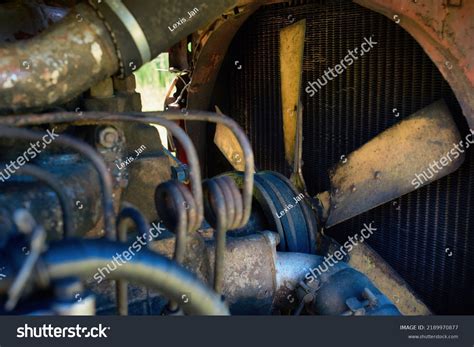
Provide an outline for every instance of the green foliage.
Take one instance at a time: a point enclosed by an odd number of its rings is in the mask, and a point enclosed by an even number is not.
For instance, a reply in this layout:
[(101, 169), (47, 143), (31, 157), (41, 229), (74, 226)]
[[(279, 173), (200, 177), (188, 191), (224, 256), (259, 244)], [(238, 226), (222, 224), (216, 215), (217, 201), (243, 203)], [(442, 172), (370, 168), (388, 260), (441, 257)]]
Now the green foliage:
[(168, 53), (163, 53), (150, 62), (142, 66), (135, 74), (137, 88), (136, 89), (141, 95), (143, 108), (141, 109), (144, 111), (155, 111), (163, 109), (165, 95), (176, 75), (168, 71), (169, 68)]
[(137, 84), (144, 88), (148, 87), (161, 88), (166, 89), (171, 83), (174, 78), (174, 75), (168, 71), (169, 67), (168, 57), (168, 53), (163, 53), (153, 60), (148, 63), (144, 65), (135, 73)]

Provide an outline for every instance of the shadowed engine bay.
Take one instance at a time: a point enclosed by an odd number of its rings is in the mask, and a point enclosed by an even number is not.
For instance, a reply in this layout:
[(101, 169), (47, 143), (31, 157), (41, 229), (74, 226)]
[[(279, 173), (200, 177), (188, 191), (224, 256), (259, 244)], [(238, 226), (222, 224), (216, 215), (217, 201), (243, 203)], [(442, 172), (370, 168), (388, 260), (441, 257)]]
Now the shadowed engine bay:
[[(157, 315), (398, 315), (473, 314), (474, 243), (470, 230), (474, 160), (470, 149), (474, 120), (472, 48), (460, 48), (474, 30), (473, 22), (456, 20), (457, 12), (473, 16), (474, 5), (442, 8), (453, 15), (443, 25), (450, 38), (437, 41), (431, 30), (440, 19), (428, 7), (401, 9), (378, 0), (258, 1), (243, 0), (183, 1), (113, 0), (65, 1), (32, 0), (0, 2), (0, 314), (37, 315)], [(177, 74), (164, 103), (164, 111), (143, 111), (133, 73), (164, 51), (169, 53), (169, 70)]]

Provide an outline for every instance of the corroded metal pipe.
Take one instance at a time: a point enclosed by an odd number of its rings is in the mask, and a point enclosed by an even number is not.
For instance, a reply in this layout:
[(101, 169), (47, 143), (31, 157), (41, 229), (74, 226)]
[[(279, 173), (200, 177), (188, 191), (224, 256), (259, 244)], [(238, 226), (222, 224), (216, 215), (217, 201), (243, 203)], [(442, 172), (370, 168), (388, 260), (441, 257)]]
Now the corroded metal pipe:
[(0, 98), (0, 113), (15, 112), (27, 109), (35, 110), (46, 106), (65, 102), (81, 93), (117, 71), (119, 66), (113, 42), (104, 23), (90, 6), (83, 4), (78, 4), (63, 20), (37, 36), (29, 40), (6, 44), (0, 46)]
[(235, 4), (235, 0), (215, 0), (211, 1), (193, 0), (183, 0), (178, 3), (171, 0), (152, 1), (148, 0), (127, 1), (123, 0), (90, 0), (88, 4), (78, 4), (63, 20), (32, 39), (0, 46), (0, 113), (19, 112), (26, 110), (36, 110), (49, 106), (66, 102), (108, 77), (118, 72), (123, 76), (127, 76), (171, 46), (212, 21)]

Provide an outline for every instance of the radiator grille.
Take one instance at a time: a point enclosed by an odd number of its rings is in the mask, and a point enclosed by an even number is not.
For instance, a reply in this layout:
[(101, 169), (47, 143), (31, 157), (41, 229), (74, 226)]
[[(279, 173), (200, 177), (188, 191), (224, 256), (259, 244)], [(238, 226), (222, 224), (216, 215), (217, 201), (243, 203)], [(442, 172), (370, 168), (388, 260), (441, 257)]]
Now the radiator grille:
[[(451, 90), (421, 47), (399, 26), (385, 17), (347, 1), (333, 0), (271, 5), (262, 8), (247, 21), (233, 40), (220, 75), (215, 102), (242, 125), (249, 136), (255, 152), (257, 168), (289, 173), (284, 161), (283, 144), (278, 49), (280, 28), (305, 17), (307, 21), (303, 79), (305, 84), (323, 75), (326, 68), (333, 67), (347, 54), (347, 50), (359, 47), (365, 37), (371, 37), (379, 43), (312, 98), (303, 92), (304, 116), (304, 174), (311, 194), (327, 190), (329, 186), (327, 170), (341, 158), (405, 117), (441, 98), (445, 98), (454, 114), (460, 115), (460, 110)], [(342, 241), (359, 230), (364, 222), (374, 220), (378, 230), (368, 241), (407, 281), (434, 311), (441, 314), (474, 313), (474, 236), (468, 232), (474, 206), (474, 161), (470, 151), (465, 163), (459, 171), (428, 186), (330, 229), (330, 234)], [(466, 131), (467, 126), (459, 115), (459, 127)]]

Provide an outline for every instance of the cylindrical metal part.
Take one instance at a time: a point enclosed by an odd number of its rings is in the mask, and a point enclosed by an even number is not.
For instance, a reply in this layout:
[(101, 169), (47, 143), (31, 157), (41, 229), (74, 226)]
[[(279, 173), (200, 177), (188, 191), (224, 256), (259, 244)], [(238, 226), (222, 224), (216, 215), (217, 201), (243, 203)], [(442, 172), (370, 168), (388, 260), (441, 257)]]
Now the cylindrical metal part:
[[(174, 262), (146, 249), (140, 249), (131, 260), (123, 263), (107, 275), (109, 279), (122, 279), (148, 286), (162, 293), (175, 301), (179, 301), (183, 293), (188, 293), (189, 301), (182, 307), (185, 312), (190, 314), (213, 315), (225, 315), (229, 313), (225, 303), (221, 301), (220, 297), (190, 273)], [(117, 254), (122, 254), (129, 249), (129, 245), (103, 240), (69, 240), (56, 244), (52, 244), (42, 259), (49, 278), (54, 279), (75, 276), (85, 279), (94, 276), (101, 267), (106, 267)]]
[(118, 68), (118, 63), (113, 42), (104, 24), (91, 7), (86, 4), (79, 4), (70, 12), (66, 18), (30, 40), (12, 43), (0, 46), (0, 113), (16, 112), (28, 109), (38, 109), (48, 105), (63, 103), (76, 96), (116, 72)]
[(129, 75), (140, 66), (149, 61), (198, 29), (209, 23), (235, 4), (236, 0), (214, 0), (210, 1), (196, 0), (182, 0), (178, 2), (171, 0), (152, 1), (148, 0), (89, 0), (90, 4), (95, 7), (110, 29), (118, 50), (117, 54), (120, 59), (120, 66), (122, 74)]

